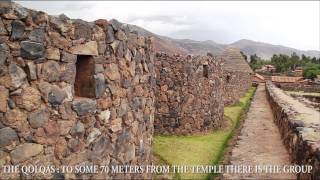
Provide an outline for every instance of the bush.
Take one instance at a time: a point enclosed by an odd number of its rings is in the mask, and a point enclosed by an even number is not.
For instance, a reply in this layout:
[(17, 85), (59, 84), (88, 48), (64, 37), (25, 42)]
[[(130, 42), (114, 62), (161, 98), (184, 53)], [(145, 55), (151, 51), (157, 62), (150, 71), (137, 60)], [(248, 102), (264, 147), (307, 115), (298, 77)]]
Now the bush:
[(311, 79), (313, 80), (318, 76), (316, 75), (320, 75), (320, 65), (311, 65), (307, 66), (305, 69), (304, 67), (303, 73), (303, 77), (307, 79)]

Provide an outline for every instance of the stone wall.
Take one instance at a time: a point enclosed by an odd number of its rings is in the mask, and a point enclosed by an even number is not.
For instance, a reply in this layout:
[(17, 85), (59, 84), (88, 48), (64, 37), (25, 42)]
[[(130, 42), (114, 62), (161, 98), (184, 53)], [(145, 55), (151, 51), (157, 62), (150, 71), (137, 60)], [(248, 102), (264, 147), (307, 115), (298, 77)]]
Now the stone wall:
[(286, 91), (299, 91), (310, 92), (314, 92), (319, 93), (320, 91), (320, 84), (308, 84), (292, 83), (275, 83), (276, 86)]
[(271, 82), (267, 82), (267, 95), (273, 112), (275, 117), (275, 122), (278, 126), (282, 136), (284, 142), (294, 162), (299, 165), (312, 165), (313, 167), (311, 174), (298, 174), (298, 179), (320, 179), (320, 122), (316, 119), (311, 119), (315, 122), (310, 123), (310, 122), (302, 112), (298, 112), (289, 107), (291, 107), (276, 91), (278, 88), (274, 86)]
[(156, 72), (156, 91), (155, 89), (156, 99), (155, 132), (163, 134), (171, 134), (182, 135), (199, 133), (208, 131), (221, 126), (223, 119), (223, 103), (222, 80), (222, 76), (221, 61), (209, 56), (196, 56), (196, 57), (176, 55), (170, 56), (163, 53), (158, 53), (155, 60)]
[[(1, 2), (0, 7), (0, 152), (0, 165), (19, 165), (24, 164), (61, 166), (62, 165), (110, 165), (151, 164), (152, 155), (151, 151), (153, 130), (154, 100), (153, 85), (155, 81), (153, 63), (153, 54), (150, 40), (129, 31), (128, 27), (114, 20), (110, 21), (100, 19), (94, 22), (87, 22), (80, 20), (72, 20), (63, 15), (57, 16), (49, 16), (45, 13), (26, 9), (16, 4)], [(61, 174), (36, 175), (39, 178), (104, 178), (151, 178), (146, 174), (94, 174)], [(0, 178), (20, 178), (20, 174), (0, 174)]]
[(245, 94), (252, 85), (252, 77), (249, 72), (233, 71), (224, 70), (223, 79), (224, 77), (224, 91), (223, 89), (224, 95), (224, 104), (227, 105), (233, 104), (237, 102), (238, 102), (239, 99), (245, 95)]

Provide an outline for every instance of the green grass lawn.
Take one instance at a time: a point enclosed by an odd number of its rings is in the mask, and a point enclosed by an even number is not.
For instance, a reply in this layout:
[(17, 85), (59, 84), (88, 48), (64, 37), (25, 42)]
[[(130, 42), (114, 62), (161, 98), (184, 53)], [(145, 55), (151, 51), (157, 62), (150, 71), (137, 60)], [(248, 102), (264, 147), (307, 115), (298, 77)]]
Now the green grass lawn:
[[(154, 137), (154, 152), (156, 156), (164, 162), (168, 163), (168, 165), (210, 165), (219, 163), (219, 162), (223, 156), (223, 153), (228, 141), (232, 135), (239, 123), (239, 120), (242, 114), (248, 106), (256, 88), (252, 87), (246, 94), (243, 98), (241, 98), (237, 104), (230, 106), (224, 107), (224, 114), (229, 121), (228, 125), (226, 128), (218, 130), (206, 135), (184, 136), (168, 136), (158, 135)], [(176, 174), (173, 178), (180, 179), (202, 179), (211, 178), (213, 174)]]

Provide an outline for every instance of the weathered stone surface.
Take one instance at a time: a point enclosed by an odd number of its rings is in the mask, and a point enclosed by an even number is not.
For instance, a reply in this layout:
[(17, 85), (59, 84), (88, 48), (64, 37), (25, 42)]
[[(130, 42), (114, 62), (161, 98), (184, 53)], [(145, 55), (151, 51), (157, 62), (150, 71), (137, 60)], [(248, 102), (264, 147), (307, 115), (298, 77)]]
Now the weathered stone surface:
[(76, 64), (72, 63), (67, 63), (62, 66), (61, 78), (60, 76), (62, 82), (63, 81), (64, 81), (70, 84), (74, 84), (75, 79), (76, 75)]
[(36, 155), (37, 155), (43, 151), (43, 146), (38, 144), (30, 143), (25, 143), (16, 147), (10, 154), (12, 158), (12, 163), (15, 164), (22, 162), (29, 159), (30, 158)]
[(33, 30), (32, 30), (29, 35), (29, 39), (32, 41), (36, 42), (41, 43), (44, 41), (45, 37), (45, 32), (43, 28), (37, 28)]
[(4, 88), (6, 87), (0, 86), (0, 112), (6, 112), (7, 110), (8, 105), (7, 107), (8, 102), (7, 104), (9, 97), (9, 93), (8, 89)]
[(102, 96), (105, 91), (106, 87), (105, 79), (103, 74), (101, 73), (98, 74), (94, 76), (95, 82), (95, 92), (96, 98), (98, 98)]
[(115, 118), (117, 119), (113, 119), (111, 120), (111, 124), (110, 129), (113, 131), (111, 132), (116, 132), (121, 130), (122, 128), (122, 118)]
[(115, 19), (110, 20), (109, 22), (112, 26), (115, 31), (121, 30), (120, 29), (122, 24), (118, 21)]
[(117, 31), (115, 35), (117, 39), (122, 41), (127, 39), (127, 38), (124, 32), (120, 30), (118, 31)]
[(111, 115), (111, 112), (109, 110), (105, 110), (101, 112), (98, 116), (101, 121), (103, 121), (103, 123), (108, 123)]
[(82, 55), (98, 55), (98, 49), (97, 42), (95, 41), (90, 41), (84, 44), (81, 44), (74, 46), (70, 48), (70, 52), (73, 54)]
[(119, 69), (117, 64), (111, 63), (112, 64), (108, 64), (105, 70), (105, 72), (104, 72), (107, 77), (111, 80), (120, 80), (121, 76), (119, 72)]
[(109, 139), (103, 136), (101, 136), (96, 142), (93, 147), (93, 152), (96, 154), (101, 156), (104, 153), (109, 151), (109, 152), (113, 150), (111, 143)]
[(55, 145), (54, 152), (55, 156), (59, 159), (61, 159), (65, 157), (66, 157), (68, 151), (67, 144), (66, 140), (63, 138), (59, 138), (59, 139)]
[(58, 48), (50, 48), (46, 49), (46, 58), (49, 59), (54, 60), (58, 60), (59, 62), (60, 58), (60, 52)]
[(50, 24), (56, 29), (60, 32), (62, 33), (66, 33), (70, 31), (71, 31), (72, 27), (71, 22), (68, 17), (67, 17), (63, 14), (62, 14), (58, 16), (50, 16), (49, 21), (50, 19)]
[(64, 51), (63, 50), (62, 55), (61, 61), (65, 62), (74, 63), (76, 62), (77, 58), (77, 56), (73, 54), (68, 53)]
[(23, 70), (18, 66), (14, 63), (11, 63), (9, 66), (9, 72), (11, 79), (11, 83), (10, 83), (13, 88), (18, 88), (24, 83), (27, 76)]
[(9, 127), (4, 127), (6, 128), (1, 128), (0, 131), (0, 148), (2, 148), (9, 145), (16, 144), (18, 141), (19, 143), (19, 139), (16, 132), (11, 128)]
[(70, 132), (70, 134), (76, 136), (83, 135), (85, 131), (85, 129), (83, 123), (79, 122), (74, 125), (76, 126), (73, 126)]
[(96, 109), (96, 101), (89, 99), (75, 99), (72, 104), (72, 108), (76, 111), (79, 116), (87, 115), (94, 112)]
[(66, 92), (62, 89), (57, 86), (52, 86), (49, 92), (48, 97), (48, 102), (52, 104), (53, 105), (58, 105), (62, 104), (63, 101), (67, 96)]
[(53, 45), (58, 48), (61, 49), (66, 49), (70, 47), (71, 46), (71, 42), (66, 39), (67, 38), (62, 37), (59, 33), (54, 32), (50, 32), (52, 33), (49, 33), (49, 35)]
[(26, 109), (27, 111), (31, 111), (36, 109), (40, 107), (41, 101), (41, 97), (40, 92), (36, 89), (32, 87), (27, 87), (23, 89), (21, 97), (17, 102), (17, 105), (22, 108)]
[(38, 84), (38, 89), (40, 90), (42, 98), (46, 101), (44, 102), (48, 102), (48, 96), (52, 86), (50, 83), (44, 81), (40, 81)]
[(28, 120), (29, 122), (31, 127), (33, 128), (37, 128), (42, 127), (48, 122), (50, 115), (50, 113), (47, 108), (42, 108), (44, 109), (40, 109), (35, 111), (30, 114), (29, 113)]
[(0, 18), (0, 35), (8, 35), (8, 33), (5, 27), (5, 26), (2, 21), (2, 18)]
[(43, 78), (49, 82), (53, 82), (61, 80), (60, 79), (60, 67), (58, 63), (59, 62), (53, 61), (48, 61), (44, 63), (42, 69), (41, 76), (42, 74)]
[(95, 20), (95, 24), (103, 28), (104, 29), (106, 29), (108, 25), (108, 21), (105, 19), (97, 19), (99, 20)]
[(33, 59), (43, 58), (44, 56), (44, 48), (43, 44), (35, 42), (29, 41), (22, 41), (20, 45), (21, 47), (21, 52), (20, 50), (21, 57), (28, 59), (34, 60)]
[(108, 26), (106, 32), (106, 43), (112, 43), (115, 39), (114, 31), (113, 30), (112, 26)]
[(16, 21), (12, 21), (11, 26), (12, 26), (11, 39), (14, 40), (18, 40), (22, 39), (24, 33), (25, 27), (25, 25), (23, 24), (24, 23), (18, 20), (14, 20)]
[(75, 39), (79, 39), (82, 38), (86, 39), (91, 40), (92, 31), (91, 26), (87, 23), (81, 20), (77, 20), (73, 22), (74, 27), (74, 31)]
[(93, 128), (91, 132), (89, 134), (87, 138), (87, 144), (90, 144), (97, 139), (98, 136), (102, 134), (101, 133), (99, 129), (95, 128)]
[(4, 121), (1, 122), (4, 123), (4, 124), (9, 126), (13, 125), (17, 122), (22, 122), (27, 120), (27, 115), (18, 109), (11, 109), (13, 110), (8, 110), (6, 114), (5, 113), (5, 117)]
[(68, 134), (69, 134), (70, 131), (73, 125), (73, 121), (69, 120), (70, 121), (58, 121), (58, 125), (60, 130), (60, 134), (64, 136)]
[(27, 62), (26, 71), (27, 75), (29, 80), (35, 80), (37, 79), (36, 66), (33, 62)]

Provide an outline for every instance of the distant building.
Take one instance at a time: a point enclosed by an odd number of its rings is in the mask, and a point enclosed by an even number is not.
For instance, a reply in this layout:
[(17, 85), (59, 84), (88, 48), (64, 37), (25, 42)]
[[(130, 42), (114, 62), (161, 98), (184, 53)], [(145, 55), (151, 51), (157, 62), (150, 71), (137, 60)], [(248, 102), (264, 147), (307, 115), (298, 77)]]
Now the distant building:
[(268, 72), (272, 72), (270, 73), (275, 72), (276, 68), (272, 65), (265, 65), (260, 68), (262, 69), (257, 69), (256, 72), (261, 72), (263, 73)]
[(261, 75), (257, 73), (255, 73), (252, 77), (252, 84), (254, 85), (258, 85), (260, 83), (264, 83), (265, 82), (265, 78)]
[(272, 76), (271, 79), (272, 82), (276, 84), (279, 83), (297, 83), (299, 81), (303, 80), (303, 77), (298, 77), (282, 76)]
[(252, 83), (251, 75), (253, 75), (253, 72), (248, 63), (244, 58), (240, 52), (240, 50), (236, 48), (228, 48), (223, 52), (222, 57), (224, 63), (222, 67), (224, 71), (224, 103), (227, 104), (232, 104), (234, 103), (247, 92), (247, 90), (251, 87)]

